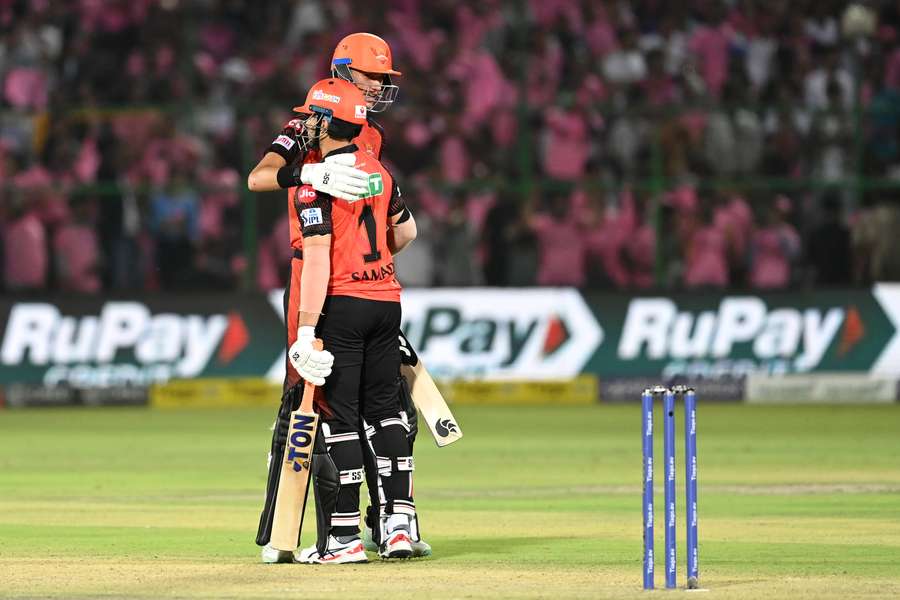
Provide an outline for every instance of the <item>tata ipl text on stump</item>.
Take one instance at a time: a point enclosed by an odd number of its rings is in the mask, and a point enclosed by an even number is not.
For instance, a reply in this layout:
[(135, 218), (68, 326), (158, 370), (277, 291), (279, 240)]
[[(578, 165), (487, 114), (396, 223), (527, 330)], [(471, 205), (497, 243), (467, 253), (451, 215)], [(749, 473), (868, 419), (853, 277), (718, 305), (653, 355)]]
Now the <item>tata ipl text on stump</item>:
[(666, 588), (676, 588), (676, 552), (675, 421), (674, 417), (676, 396), (681, 396), (684, 402), (685, 484), (685, 495), (687, 510), (687, 588), (694, 589), (699, 588), (698, 556), (696, 397), (695, 389), (683, 386), (646, 388), (642, 395), (642, 447), (643, 495), (642, 499), (643, 521), (643, 589), (654, 589), (654, 478), (653, 471), (654, 441), (653, 433), (654, 417), (654, 401), (657, 396), (662, 396), (664, 413), (664, 453), (665, 485), (664, 489), (665, 511), (665, 568)]

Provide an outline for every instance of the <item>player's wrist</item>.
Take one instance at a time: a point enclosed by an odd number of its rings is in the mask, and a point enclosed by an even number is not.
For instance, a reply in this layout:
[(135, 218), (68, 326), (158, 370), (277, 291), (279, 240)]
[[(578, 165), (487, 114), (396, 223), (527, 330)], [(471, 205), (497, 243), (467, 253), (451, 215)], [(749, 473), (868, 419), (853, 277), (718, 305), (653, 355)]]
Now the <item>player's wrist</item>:
[(299, 166), (286, 165), (278, 169), (276, 176), (276, 179), (279, 187), (285, 189), (297, 186), (302, 183), (301, 170)]
[(315, 337), (315, 330), (318, 320), (318, 315), (307, 313), (301, 313), (299, 321), (298, 331), (298, 335), (302, 335), (305, 337)]

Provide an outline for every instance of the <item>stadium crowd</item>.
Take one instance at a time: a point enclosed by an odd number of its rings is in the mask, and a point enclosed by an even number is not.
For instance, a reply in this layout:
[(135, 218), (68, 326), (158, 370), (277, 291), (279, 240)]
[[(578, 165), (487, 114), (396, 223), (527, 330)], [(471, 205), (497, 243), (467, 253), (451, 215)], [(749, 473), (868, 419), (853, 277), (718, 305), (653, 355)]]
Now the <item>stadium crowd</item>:
[(376, 11), (366, 0), (305, 0), (259, 3), (240, 0), (79, 0), (0, 0), (0, 250), (3, 288), (9, 292), (238, 288), (253, 259), (256, 287), (281, 287), (290, 258), (285, 194), (257, 195), (255, 222), (245, 219), (244, 178), (313, 81), (326, 74), (335, 40), (352, 31), (378, 32), (392, 45), (401, 99), (377, 118), (387, 129), (385, 159), (397, 176), (419, 223), (419, 239), (397, 262), (405, 285), (573, 285), (588, 288), (784, 288), (788, 286), (858, 284), (900, 277), (900, 1), (877, 2), (877, 26), (852, 38), (841, 28), (846, 2), (831, 0), (517, 0), (395, 0)]

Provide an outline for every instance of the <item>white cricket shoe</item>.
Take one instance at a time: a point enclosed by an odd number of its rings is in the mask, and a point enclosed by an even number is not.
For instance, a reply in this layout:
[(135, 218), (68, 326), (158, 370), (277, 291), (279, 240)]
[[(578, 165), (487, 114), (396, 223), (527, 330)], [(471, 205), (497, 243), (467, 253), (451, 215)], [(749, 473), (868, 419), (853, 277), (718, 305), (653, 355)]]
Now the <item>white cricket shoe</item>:
[(296, 562), (306, 564), (355, 564), (368, 562), (363, 543), (358, 537), (342, 542), (333, 536), (329, 536), (328, 545), (324, 555), (320, 555), (315, 545), (298, 551), (294, 556)]
[(410, 532), (409, 521), (407, 516), (402, 514), (393, 514), (388, 517), (385, 528), (388, 532), (379, 550), (379, 554), (382, 558), (395, 559), (411, 558), (412, 554), (412, 540)]
[(420, 540), (413, 540), (411, 544), (412, 548), (412, 557), (415, 558), (431, 556), (432, 554), (432, 549), (430, 545), (423, 540), (419, 539)]
[[(428, 543), (421, 539), (417, 540), (413, 539), (411, 542), (412, 550), (412, 558), (428, 557), (432, 555), (432, 548)], [(362, 539), (365, 549), (372, 552), (377, 552), (379, 549), (373, 538), (373, 529), (366, 524), (364, 524)]]
[(262, 563), (267, 564), (293, 563), (293, 553), (289, 551), (284, 551), (278, 550), (269, 545), (262, 547), (261, 556)]

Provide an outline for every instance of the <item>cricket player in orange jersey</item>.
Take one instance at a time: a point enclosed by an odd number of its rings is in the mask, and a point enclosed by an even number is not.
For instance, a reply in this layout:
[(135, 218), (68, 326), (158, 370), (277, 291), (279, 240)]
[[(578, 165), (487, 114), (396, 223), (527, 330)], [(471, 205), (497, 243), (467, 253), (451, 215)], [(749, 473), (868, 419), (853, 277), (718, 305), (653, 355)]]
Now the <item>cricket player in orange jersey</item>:
[[(370, 33), (353, 33), (342, 39), (336, 46), (332, 59), (332, 76), (352, 83), (363, 92), (366, 99), (369, 115), (360, 135), (353, 141), (359, 148), (381, 160), (384, 143), (384, 131), (380, 124), (371, 117), (371, 113), (379, 113), (388, 109), (397, 97), (399, 89), (392, 78), (403, 75), (393, 68), (392, 54), (389, 45), (381, 38)], [(369, 489), (370, 503), (366, 511), (363, 537), (367, 550), (375, 550), (381, 542), (383, 537), (377, 526), (379, 519), (378, 509), (380, 502), (376, 479), (377, 468), (370, 452), (364, 456), (367, 485)], [(431, 546), (421, 538), (417, 514), (412, 516), (413, 557), (429, 556), (432, 552)], [(410, 438), (411, 450), (418, 430), (416, 410), (409, 394), (404, 392), (401, 397), (404, 409), (411, 425)], [(415, 352), (401, 331), (400, 337), (401, 361), (414, 360)]]
[[(365, 178), (355, 169), (349, 155), (343, 154), (323, 158), (317, 149), (302, 149), (298, 141), (304, 130), (304, 118), (297, 118), (290, 121), (270, 146), (264, 158), (251, 173), (247, 183), (251, 190), (265, 191), (288, 188), (288, 210), (296, 217), (293, 199), (300, 184), (309, 184), (319, 191), (350, 201), (362, 193), (359, 188), (364, 186)], [(365, 95), (368, 112), (366, 121), (354, 142), (360, 149), (379, 159), (383, 145), (383, 129), (369, 114), (385, 110), (396, 99), (398, 87), (391, 82), (391, 77), (402, 75), (393, 68), (390, 48), (380, 37), (366, 33), (356, 33), (346, 37), (337, 44), (332, 60), (332, 74), (355, 84)], [(382, 503), (377, 486), (375, 456), (367, 452), (365, 456), (367, 480), (370, 492), (370, 505), (366, 512), (365, 541), (367, 549), (375, 551), (381, 541), (379, 508)], [(292, 272), (285, 299), (288, 346), (295, 342), (298, 330), (297, 311), (300, 294), (300, 273), (297, 246), (299, 232), (292, 227), (291, 242), (296, 260), (292, 261)], [(419, 535), (418, 518), (414, 514), (411, 525), (414, 557), (431, 555), (431, 548)], [(411, 427), (410, 444), (414, 440), (417, 431), (414, 406), (406, 393), (402, 396)], [(282, 562), (291, 558), (266, 546), (263, 550), (263, 562)], [(288, 363), (285, 390), (289, 389), (301, 379), (292, 365)], [(314, 474), (314, 489), (317, 495), (328, 485), (322, 485), (323, 477)], [(407, 350), (403, 357), (411, 356), (411, 350)], [(264, 512), (260, 527), (263, 531)]]
[[(378, 551), (382, 558), (407, 558), (412, 556), (411, 518), (416, 514), (411, 492), (412, 459), (408, 438), (409, 426), (401, 405), (397, 375), (401, 364), (398, 340), (401, 319), (400, 286), (394, 274), (393, 254), (411, 242), (416, 236), (415, 223), (390, 172), (374, 157), (352, 143), (366, 122), (366, 100), (353, 84), (332, 77), (314, 84), (299, 112), (309, 115), (301, 145), (318, 149), (324, 158), (346, 154), (355, 156), (355, 167), (366, 172), (369, 189), (365, 197), (352, 203), (301, 185), (294, 199), (293, 225), (300, 231), (301, 274), (298, 338), (289, 351), (289, 359), (297, 372), (305, 377), (310, 362), (316, 369), (322, 362), (311, 342), (321, 336), (326, 351), (333, 355), (333, 371), (324, 382), (324, 395), (319, 408), (327, 457), (340, 475), (335, 501), (329, 506), (317, 505), (329, 527), (327, 539), (299, 552), (298, 562), (328, 564), (366, 562), (366, 556), (360, 534), (359, 490), (363, 477), (363, 444), (367, 445), (377, 459), (377, 485), (382, 497), (380, 528), (384, 536)], [(372, 424), (368, 435), (361, 435), (360, 423)]]

